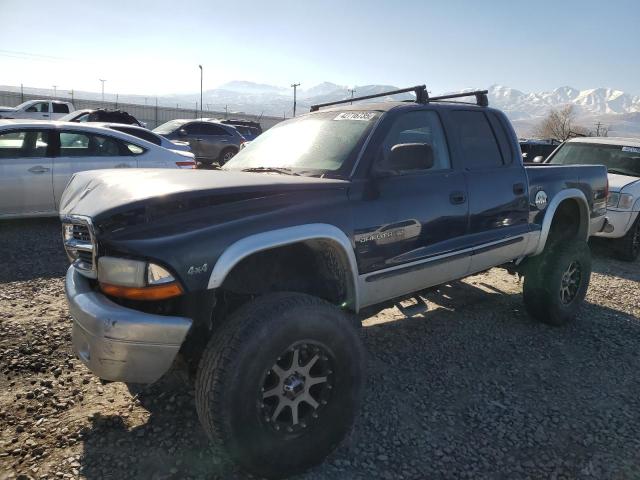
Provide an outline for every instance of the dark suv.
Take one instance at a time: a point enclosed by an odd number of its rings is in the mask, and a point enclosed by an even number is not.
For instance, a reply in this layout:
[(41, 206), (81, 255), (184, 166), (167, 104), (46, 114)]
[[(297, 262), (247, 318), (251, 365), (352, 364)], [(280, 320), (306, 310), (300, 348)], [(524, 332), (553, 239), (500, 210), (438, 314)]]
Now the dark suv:
[(179, 140), (188, 142), (198, 161), (205, 164), (211, 164), (215, 161), (221, 166), (229, 160), (239, 151), (240, 147), (246, 140), (235, 127), (217, 122), (202, 120), (176, 119), (165, 123), (152, 130), (154, 132), (171, 140)]

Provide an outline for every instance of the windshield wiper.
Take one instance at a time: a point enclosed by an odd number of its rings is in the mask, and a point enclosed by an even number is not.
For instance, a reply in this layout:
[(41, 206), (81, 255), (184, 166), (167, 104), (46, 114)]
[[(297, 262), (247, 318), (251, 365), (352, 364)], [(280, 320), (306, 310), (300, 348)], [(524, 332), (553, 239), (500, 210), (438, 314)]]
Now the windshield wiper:
[(288, 168), (272, 167), (250, 167), (252, 168), (247, 168), (240, 170), (243, 172), (268, 172), (284, 174), (289, 175), (300, 176), (300, 174), (292, 171), (293, 170)]

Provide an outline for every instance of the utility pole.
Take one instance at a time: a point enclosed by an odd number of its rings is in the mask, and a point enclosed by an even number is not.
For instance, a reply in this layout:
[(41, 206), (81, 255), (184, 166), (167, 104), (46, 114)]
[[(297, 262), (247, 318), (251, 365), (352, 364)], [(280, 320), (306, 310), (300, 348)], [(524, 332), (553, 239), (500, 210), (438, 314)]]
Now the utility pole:
[(596, 124), (597, 129), (596, 132), (596, 136), (599, 137), (600, 135), (600, 129), (602, 125), (600, 121), (599, 120)]
[(99, 79), (102, 83), (102, 102), (104, 102), (104, 84), (106, 81), (106, 79)]
[[(352, 89), (348, 89), (348, 90), (351, 94), (351, 99), (355, 98), (354, 97), (354, 92), (356, 91), (353, 87)], [(352, 104), (352, 101), (349, 103)]]
[(156, 95), (155, 100), (155, 125), (157, 128), (158, 124), (158, 99)]
[(200, 73), (200, 81), (201, 79), (200, 86), (200, 119), (204, 118), (203, 117), (202, 113), (203, 99), (203, 69), (202, 65), (199, 65)]
[(294, 83), (290, 86), (294, 89), (293, 111), (293, 117), (297, 116), (296, 115), (296, 101), (297, 87), (301, 85), (300, 83)]
[(22, 82), (20, 87), (21, 91), (21, 103), (24, 102), (24, 96), (23, 85)]
[(116, 98), (115, 107), (117, 110), (118, 106), (119, 94), (116, 94)]
[(73, 104), (74, 98), (74, 92), (73, 88), (70, 92), (71, 101)]
[(228, 105), (225, 105), (225, 119), (228, 119)]
[(54, 98), (58, 97), (57, 96), (57, 85), (53, 85), (54, 93)]

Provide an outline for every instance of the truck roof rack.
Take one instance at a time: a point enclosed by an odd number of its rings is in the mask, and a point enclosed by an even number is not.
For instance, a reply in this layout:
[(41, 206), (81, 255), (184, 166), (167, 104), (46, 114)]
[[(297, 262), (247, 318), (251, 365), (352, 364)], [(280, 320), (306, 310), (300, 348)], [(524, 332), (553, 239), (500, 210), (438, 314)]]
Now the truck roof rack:
[(481, 90), (452, 94), (444, 95), (430, 98), (426, 89), (426, 84), (416, 86), (364, 96), (352, 98), (319, 104), (312, 105), (309, 112), (314, 112), (324, 107), (349, 103), (358, 101), (410, 92), (414, 92), (416, 96), (416, 100), (408, 100), (418, 103), (423, 103), (443, 101), (456, 98), (460, 98), (476, 96), (476, 105), (485, 107), (488, 106), (488, 97), (487, 99), (488, 90)]

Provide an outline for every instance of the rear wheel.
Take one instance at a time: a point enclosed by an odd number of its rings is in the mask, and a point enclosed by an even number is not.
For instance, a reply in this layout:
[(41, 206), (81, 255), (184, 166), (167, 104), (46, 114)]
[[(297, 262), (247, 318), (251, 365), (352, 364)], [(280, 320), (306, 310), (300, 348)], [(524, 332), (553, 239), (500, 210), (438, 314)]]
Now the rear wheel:
[(247, 470), (261, 476), (280, 477), (296, 473), (320, 462), (339, 444), (351, 427), (358, 406), (363, 380), (363, 350), (353, 322), (340, 310), (321, 299), (298, 293), (270, 294), (243, 306), (228, 319), (206, 348), (201, 360), (196, 382), (196, 404), (201, 423), (215, 447)]
[(218, 161), (219, 165), (221, 166), (228, 162), (229, 160), (235, 156), (237, 152), (236, 150), (231, 148), (226, 148), (228, 149), (223, 150), (219, 156)]
[(616, 239), (617, 255), (620, 259), (627, 261), (635, 261), (640, 255), (640, 214), (639, 214), (634, 223), (625, 236), (617, 240)]
[(564, 325), (574, 318), (583, 302), (588, 288), (591, 272), (591, 256), (589, 248), (585, 241), (576, 240), (561, 242), (551, 246), (539, 256), (531, 259), (525, 274), (523, 293), (525, 306), (530, 314), (539, 321), (555, 326)]

